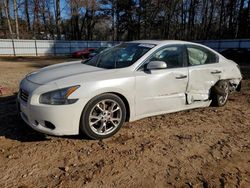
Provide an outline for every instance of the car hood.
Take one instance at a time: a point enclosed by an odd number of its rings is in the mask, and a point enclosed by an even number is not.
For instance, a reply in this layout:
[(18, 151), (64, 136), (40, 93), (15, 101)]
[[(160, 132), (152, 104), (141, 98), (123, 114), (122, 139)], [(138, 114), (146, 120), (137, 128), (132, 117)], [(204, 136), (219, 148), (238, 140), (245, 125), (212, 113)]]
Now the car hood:
[(75, 61), (77, 62), (73, 62), (63, 63), (46, 67), (39, 70), (31, 73), (26, 76), (27, 79), (32, 82), (38, 84), (46, 84), (57, 80), (75, 75), (86, 73), (101, 71), (107, 70), (105, 69), (87, 65), (81, 63), (81, 61)]

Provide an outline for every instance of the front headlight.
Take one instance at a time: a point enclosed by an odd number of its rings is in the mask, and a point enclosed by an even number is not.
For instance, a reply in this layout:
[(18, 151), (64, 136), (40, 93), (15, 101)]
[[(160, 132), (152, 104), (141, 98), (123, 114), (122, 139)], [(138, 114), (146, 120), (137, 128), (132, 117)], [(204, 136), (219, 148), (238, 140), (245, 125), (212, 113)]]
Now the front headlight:
[(71, 86), (73, 87), (69, 87), (53, 91), (42, 94), (39, 99), (39, 102), (42, 104), (58, 105), (71, 104), (75, 103), (78, 99), (68, 99), (69, 95), (71, 94), (81, 86)]

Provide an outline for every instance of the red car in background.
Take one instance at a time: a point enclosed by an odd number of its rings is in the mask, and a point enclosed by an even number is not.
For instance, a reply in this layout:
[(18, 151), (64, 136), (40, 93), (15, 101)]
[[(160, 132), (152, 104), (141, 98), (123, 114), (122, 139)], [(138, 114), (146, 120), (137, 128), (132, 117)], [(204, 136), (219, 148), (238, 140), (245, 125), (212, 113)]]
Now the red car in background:
[(75, 58), (89, 58), (89, 54), (93, 52), (95, 49), (96, 48), (85, 48), (85, 49), (78, 51), (75, 52), (71, 55)]

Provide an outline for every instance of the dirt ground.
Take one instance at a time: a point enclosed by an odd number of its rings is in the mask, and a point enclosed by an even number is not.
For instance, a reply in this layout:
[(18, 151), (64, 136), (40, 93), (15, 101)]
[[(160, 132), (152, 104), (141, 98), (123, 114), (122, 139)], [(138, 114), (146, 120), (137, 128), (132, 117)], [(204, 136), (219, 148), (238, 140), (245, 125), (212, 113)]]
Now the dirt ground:
[[(0, 187), (117, 187), (207, 187), (250, 187), (250, 80), (244, 80), (242, 91), (231, 95), (226, 106), (219, 108), (210, 107), (147, 118), (132, 123), (128, 123), (112, 138), (101, 141), (88, 140), (79, 136), (65, 137), (57, 137), (44, 135), (34, 131), (18, 119), (15, 107), (15, 99), (19, 81), (29, 72), (47, 65), (70, 60), (65, 58), (58, 59), (44, 58), (35, 59), (31, 58), (1, 58), (0, 63), (0, 85), (3, 91), (0, 100)], [(246, 77), (250, 75), (245, 71)]]

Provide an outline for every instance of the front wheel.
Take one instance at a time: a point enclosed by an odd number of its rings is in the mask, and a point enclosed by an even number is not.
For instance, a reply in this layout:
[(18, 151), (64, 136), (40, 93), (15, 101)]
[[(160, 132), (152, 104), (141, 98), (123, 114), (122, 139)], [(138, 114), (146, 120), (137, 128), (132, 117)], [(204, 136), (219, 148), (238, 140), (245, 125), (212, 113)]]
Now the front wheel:
[(125, 106), (123, 102), (117, 95), (111, 94), (107, 93), (109, 94), (103, 94), (94, 98), (88, 102), (88, 103), (84, 109), (81, 119), (80, 127), (81, 131), (89, 137), (93, 139), (102, 139), (110, 137), (116, 133), (121, 127), (124, 124), (126, 116), (126, 110)]
[(212, 89), (212, 105), (215, 106), (221, 107), (225, 105), (228, 99), (229, 93), (229, 82), (225, 80), (220, 80), (222, 81), (218, 81), (214, 87)]

